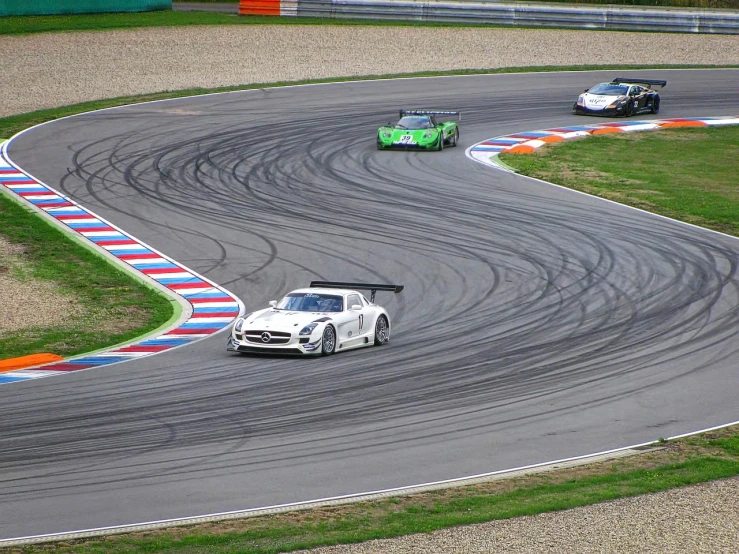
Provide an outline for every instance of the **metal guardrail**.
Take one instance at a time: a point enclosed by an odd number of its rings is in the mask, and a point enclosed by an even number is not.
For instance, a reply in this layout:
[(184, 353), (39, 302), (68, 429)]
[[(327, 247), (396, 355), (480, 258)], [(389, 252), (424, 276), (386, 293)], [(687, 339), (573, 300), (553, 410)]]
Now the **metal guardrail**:
[(263, 6), (269, 4), (273, 15), (300, 17), (363, 19), (380, 20), (485, 24), (501, 26), (667, 32), (726, 34), (739, 34), (739, 10), (660, 8), (606, 5), (608, 6), (528, 3), (523, 2), (507, 3), (494, 0), (241, 0), (241, 14), (262, 13)]

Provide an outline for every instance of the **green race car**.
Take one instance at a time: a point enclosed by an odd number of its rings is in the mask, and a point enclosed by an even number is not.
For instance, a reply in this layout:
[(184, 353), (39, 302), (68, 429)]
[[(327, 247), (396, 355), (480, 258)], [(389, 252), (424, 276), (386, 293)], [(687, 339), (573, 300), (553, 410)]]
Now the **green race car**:
[[(458, 122), (461, 118), (461, 112), (450, 111), (400, 110), (400, 119), (396, 124), (391, 123), (378, 129), (377, 138), (377, 148), (381, 150), (386, 149), (400, 149), (443, 150), (444, 146), (456, 146), (459, 138)], [(437, 121), (435, 115), (450, 115), (458, 117), (458, 121)]]

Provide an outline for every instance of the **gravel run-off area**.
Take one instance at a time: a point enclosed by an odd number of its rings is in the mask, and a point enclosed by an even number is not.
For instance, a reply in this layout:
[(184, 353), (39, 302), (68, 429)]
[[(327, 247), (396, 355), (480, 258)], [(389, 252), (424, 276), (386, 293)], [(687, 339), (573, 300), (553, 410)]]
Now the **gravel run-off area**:
[(523, 66), (605, 64), (739, 64), (739, 36), (686, 34), (518, 29), (331, 26), (254, 26), (193, 27), (125, 30), (105, 32), (76, 32), (0, 37), (0, 67), (2, 94), (0, 116), (104, 98), (198, 87), (214, 87), (335, 77)]
[[(739, 36), (518, 29), (452, 28), (388, 27), (324, 26), (224, 26), (125, 30), (105, 32), (77, 32), (0, 37), (1, 116), (110, 97), (201, 87), (215, 87), (346, 76), (529, 66), (594, 64), (739, 64)], [(732, 479), (560, 512), (463, 527), (395, 539), (313, 550), (314, 554), (405, 553), (643, 553), (739, 553), (739, 479)], [(0, 289), (0, 313), (10, 302), (18, 306), (18, 290), (4, 280)], [(0, 241), (0, 248), (10, 255), (10, 246)]]

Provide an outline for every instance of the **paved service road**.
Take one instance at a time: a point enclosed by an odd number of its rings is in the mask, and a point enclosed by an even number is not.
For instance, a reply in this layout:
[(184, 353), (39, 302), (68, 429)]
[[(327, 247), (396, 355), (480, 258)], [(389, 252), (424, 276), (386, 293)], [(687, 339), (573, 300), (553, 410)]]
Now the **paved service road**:
[[(0, 387), (0, 539), (266, 506), (436, 481), (581, 455), (667, 437), (737, 420), (739, 340), (739, 241), (485, 167), (464, 157), (465, 147), (494, 135), (594, 121), (569, 114), (578, 91), (615, 76), (612, 72), (480, 76), (369, 82), (251, 91), (126, 107), (58, 121), (23, 134), (10, 145), (9, 156), (23, 168), (144, 241), (235, 292), (251, 310), (312, 279), (379, 281), (405, 284), (403, 294), (380, 296), (396, 322), (391, 345), (319, 359), (249, 358), (226, 354), (224, 334), (142, 361)], [(665, 79), (661, 118), (739, 114), (736, 71), (649, 71), (648, 77)], [(461, 147), (440, 152), (377, 152), (375, 130), (402, 108), (462, 109)]]

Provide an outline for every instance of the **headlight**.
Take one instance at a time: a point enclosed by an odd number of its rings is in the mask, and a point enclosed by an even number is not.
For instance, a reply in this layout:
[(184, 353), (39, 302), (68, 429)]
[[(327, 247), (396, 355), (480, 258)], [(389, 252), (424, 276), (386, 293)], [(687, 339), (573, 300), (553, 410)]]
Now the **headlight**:
[(307, 325), (299, 332), (299, 335), (310, 335), (317, 326), (318, 324), (314, 322)]
[(423, 136), (424, 139), (427, 139), (435, 137), (437, 133), (435, 132), (437, 131), (426, 131)]
[(581, 107), (584, 103), (584, 95), (580, 95), (577, 100), (577, 105), (581, 105)]
[(237, 332), (241, 332), (243, 325), (245, 321), (243, 318), (239, 318), (236, 322), (234, 329)]
[(391, 132), (383, 131), (382, 134), (383, 138), (390, 138), (392, 137), (392, 133)]

